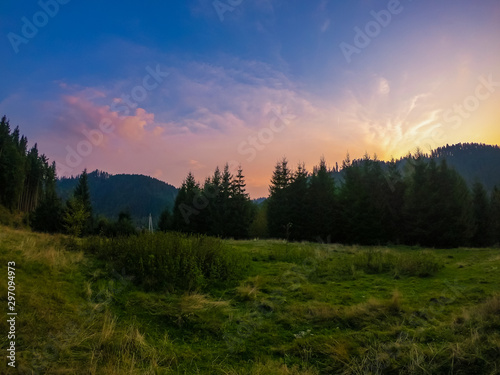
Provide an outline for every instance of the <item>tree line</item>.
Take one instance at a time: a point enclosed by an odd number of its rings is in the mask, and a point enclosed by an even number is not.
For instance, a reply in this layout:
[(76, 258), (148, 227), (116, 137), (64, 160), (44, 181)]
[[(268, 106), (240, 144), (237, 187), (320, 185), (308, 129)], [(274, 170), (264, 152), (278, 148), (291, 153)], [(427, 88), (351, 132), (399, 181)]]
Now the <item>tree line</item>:
[(18, 126), (12, 132), (9, 122), (4, 115), (0, 121), (0, 203), (11, 210), (15, 209), (25, 212), (33, 211), (40, 203), (51, 196), (55, 191), (55, 183), (56, 179), (55, 168), (55, 163), (49, 164), (45, 155), (40, 155), (36, 144), (30, 149), (28, 149), (28, 140), (24, 135), (20, 135), (20, 131)]
[(381, 162), (366, 155), (361, 159), (351, 161), (348, 156), (344, 161), (340, 173), (328, 169), (323, 158), (311, 174), (307, 172), (303, 164), (291, 171), (285, 158), (276, 164), (271, 182), (269, 198), (267, 202), (267, 225), (270, 237), (283, 238), (295, 241), (320, 241), (367, 245), (388, 244), (403, 244), (435, 247), (488, 246), (500, 243), (500, 190), (496, 186), (489, 195), (482, 184), (477, 181), (470, 190), (462, 177), (442, 159), (438, 163), (434, 157), (418, 152), (406, 157), (404, 167), (394, 160), (388, 163)]
[[(330, 169), (324, 159), (309, 172), (303, 163), (292, 169), (285, 158), (277, 163), (271, 178), (268, 198), (263, 204), (253, 204), (247, 192), (245, 178), (241, 166), (234, 175), (226, 164), (222, 170), (217, 167), (212, 175), (202, 183), (197, 182), (190, 171), (178, 192), (173, 209), (165, 208), (160, 217), (157, 229), (240, 239), (256, 237), (285, 239), (291, 241), (317, 241), (367, 245), (390, 244), (401, 244), (437, 247), (486, 246), (500, 244), (500, 188), (494, 187), (488, 191), (479, 181), (469, 187), (460, 174), (446, 162), (446, 157), (450, 152), (471, 153), (478, 147), (484, 151), (485, 145), (464, 144), (438, 149), (429, 155), (418, 152), (396, 161), (383, 162), (365, 155), (363, 159), (351, 160), (348, 155), (341, 165)], [(26, 136), (21, 136), (17, 126), (12, 132), (5, 116), (0, 120), (0, 204), (10, 209), (27, 213), (31, 227), (35, 230), (47, 232), (64, 232), (78, 237), (95, 234), (113, 237), (138, 233), (129, 212), (120, 212), (116, 221), (96, 216), (92, 207), (87, 171), (83, 171), (70, 197), (64, 203), (56, 192), (56, 164), (49, 164), (45, 155), (39, 155), (36, 143), (29, 151)], [(494, 147), (488, 146), (486, 151), (491, 155)]]
[(246, 190), (245, 177), (240, 166), (235, 176), (230, 171), (227, 163), (222, 171), (217, 167), (212, 176), (205, 179), (203, 185), (197, 182), (190, 171), (177, 194), (172, 214), (168, 209), (164, 211), (160, 218), (159, 229), (164, 231), (171, 230), (182, 232), (197, 233), (215, 236), (238, 238), (249, 238), (249, 229), (255, 213), (255, 207), (252, 203)]
[(57, 193), (56, 186), (57, 179), (55, 162), (50, 163), (44, 154), (40, 155), (36, 144), (29, 150), (27, 137), (20, 134), (19, 126), (12, 130), (5, 115), (0, 121), (0, 204), (9, 210), (25, 213), (26, 222), (33, 230), (52, 233), (66, 233), (77, 236), (101, 233), (109, 235), (129, 234), (135, 232), (130, 215), (126, 213), (120, 213), (118, 221), (113, 222), (103, 218), (94, 218), (91, 201), (86, 170), (79, 176), (77, 185), (67, 201), (63, 202)]

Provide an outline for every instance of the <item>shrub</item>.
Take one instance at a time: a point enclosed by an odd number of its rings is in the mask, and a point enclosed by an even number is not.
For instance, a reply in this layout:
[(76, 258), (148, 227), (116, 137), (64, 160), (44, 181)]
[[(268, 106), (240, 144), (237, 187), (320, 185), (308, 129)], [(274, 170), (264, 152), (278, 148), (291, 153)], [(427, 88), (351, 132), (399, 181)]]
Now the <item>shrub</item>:
[(413, 253), (405, 253), (400, 255), (397, 261), (395, 270), (396, 274), (402, 274), (410, 276), (427, 277), (436, 274), (443, 266), (442, 262), (430, 251), (420, 251)]
[(367, 251), (362, 251), (354, 255), (353, 263), (356, 268), (362, 270), (366, 273), (371, 274), (376, 274), (388, 272), (394, 269), (394, 265), (396, 260), (395, 254), (387, 250), (384, 251), (371, 249)]
[(423, 277), (433, 276), (437, 272), (444, 266), (433, 253), (428, 251), (397, 253), (391, 250), (378, 250), (371, 249), (366, 251), (361, 251), (355, 254), (352, 260), (352, 263), (356, 269), (361, 270), (368, 274), (378, 274), (391, 272), (398, 276), (401, 275)]
[(242, 257), (238, 257), (230, 251), (222, 240), (215, 238), (198, 235), (189, 235), (177, 233), (163, 233), (159, 232), (154, 234), (145, 233), (137, 236), (113, 238), (92, 237), (85, 240), (83, 244), (84, 250), (95, 254), (100, 258), (109, 262), (118, 270), (124, 269), (126, 274), (133, 277), (135, 282), (147, 289), (156, 290), (164, 288), (170, 291), (179, 290), (195, 290), (234, 279), (241, 274), (242, 269), (246, 263)]

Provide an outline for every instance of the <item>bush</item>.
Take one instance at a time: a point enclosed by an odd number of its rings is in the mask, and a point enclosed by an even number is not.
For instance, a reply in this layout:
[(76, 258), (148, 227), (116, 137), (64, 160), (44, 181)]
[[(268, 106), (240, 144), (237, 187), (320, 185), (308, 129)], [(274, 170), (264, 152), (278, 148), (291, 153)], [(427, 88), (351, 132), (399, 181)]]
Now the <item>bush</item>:
[(353, 263), (356, 268), (363, 271), (368, 274), (378, 274), (382, 273), (389, 272), (394, 269), (396, 260), (396, 255), (388, 250), (371, 250), (358, 252), (354, 257)]
[(400, 254), (397, 261), (395, 270), (396, 274), (402, 274), (410, 276), (425, 277), (431, 276), (437, 273), (443, 266), (443, 265), (433, 253), (429, 251), (420, 251), (413, 253), (408, 253)]
[(371, 249), (366, 251), (361, 251), (355, 254), (352, 263), (356, 269), (361, 270), (368, 274), (379, 274), (392, 272), (395, 276), (404, 275), (409, 276), (426, 277), (431, 276), (438, 272), (443, 266), (443, 265), (433, 253), (428, 251), (397, 253), (391, 250), (375, 250)]
[(245, 263), (244, 258), (238, 257), (228, 249), (223, 241), (219, 239), (200, 235), (189, 235), (177, 233), (158, 233), (152, 234), (146, 233), (136, 236), (107, 239), (100, 237), (92, 237), (85, 240), (83, 246), (85, 251), (92, 252), (102, 259), (108, 261), (118, 270), (124, 270), (126, 274), (133, 277), (135, 282), (150, 290), (166, 289), (170, 291), (179, 290), (197, 290), (234, 279), (240, 275)]
[(7, 208), (0, 204), (0, 225), (5, 225), (17, 229), (23, 229), (28, 228), (29, 215), (27, 213), (23, 213), (18, 211), (11, 211)]

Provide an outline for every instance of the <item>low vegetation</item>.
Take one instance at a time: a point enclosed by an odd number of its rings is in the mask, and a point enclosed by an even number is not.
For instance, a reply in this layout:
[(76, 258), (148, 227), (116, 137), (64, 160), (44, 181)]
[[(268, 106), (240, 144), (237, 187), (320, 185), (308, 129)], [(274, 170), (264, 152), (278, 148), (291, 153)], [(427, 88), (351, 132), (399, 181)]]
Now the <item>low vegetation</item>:
[(160, 232), (154, 235), (147, 233), (138, 236), (122, 237), (110, 239), (101, 237), (93, 237), (82, 240), (84, 251), (94, 254), (100, 259), (108, 262), (113, 267), (120, 270), (124, 269), (134, 280), (136, 284), (142, 286), (147, 290), (190, 291), (201, 289), (234, 279), (244, 267), (244, 257), (237, 258), (234, 252), (229, 250), (222, 240), (215, 238), (198, 235), (194, 236), (170, 232), (165, 234)]
[[(1, 226), (0, 231), (0, 264), (5, 273), (8, 260), (17, 264), (17, 369), (9, 373), (68, 374), (379, 374), (496, 373), (500, 367), (500, 297), (498, 293), (500, 257), (497, 249), (479, 249), (430, 250), (406, 247), (363, 247), (332, 244), (288, 243), (281, 241), (226, 241), (206, 237), (166, 234), (133, 236), (127, 239), (73, 239), (60, 235), (38, 234)], [(197, 271), (189, 271), (182, 282), (183, 263), (189, 261)], [(6, 283), (0, 283), (0, 298), (6, 303)], [(7, 331), (7, 321), (1, 321), (1, 330)], [(175, 268), (165, 258), (177, 259)]]

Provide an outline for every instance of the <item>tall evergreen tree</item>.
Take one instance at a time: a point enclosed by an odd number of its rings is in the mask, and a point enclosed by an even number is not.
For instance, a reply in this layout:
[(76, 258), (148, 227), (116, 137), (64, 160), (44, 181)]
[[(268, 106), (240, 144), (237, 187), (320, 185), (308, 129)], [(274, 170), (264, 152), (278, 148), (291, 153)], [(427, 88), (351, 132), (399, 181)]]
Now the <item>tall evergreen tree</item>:
[(229, 236), (235, 238), (239, 239), (248, 237), (249, 229), (250, 226), (255, 214), (255, 209), (246, 190), (246, 185), (245, 180), (241, 166), (239, 166), (237, 173), (232, 182), (232, 195), (230, 201), (231, 212), (233, 216), (227, 224), (229, 227)]
[(56, 166), (54, 161), (51, 166), (46, 168), (44, 178), (45, 184), (41, 201), (31, 217), (31, 225), (34, 230), (39, 231), (52, 233), (61, 232), (63, 228), (63, 224), (62, 220), (63, 216), (63, 208), (62, 203), (56, 192)]
[(86, 220), (83, 226), (82, 230), (82, 234), (85, 235), (91, 234), (93, 231), (93, 212), (91, 200), (90, 191), (88, 183), (88, 176), (85, 168), (80, 177), (77, 185), (74, 191), (73, 195), (76, 200), (81, 203), (86, 213)]
[(84, 205), (81, 201), (73, 197), (66, 202), (66, 208), (64, 212), (63, 221), (66, 232), (71, 235), (75, 237), (79, 237), (84, 233), (84, 229), (88, 220), (89, 214)]
[(405, 242), (409, 244), (417, 244), (426, 245), (431, 242), (432, 219), (430, 217), (430, 213), (433, 209), (430, 197), (433, 193), (432, 183), (429, 179), (428, 165), (423, 154), (417, 151), (415, 155), (407, 158), (406, 173), (407, 185), (408, 187), (405, 194), (404, 213), (405, 225)]
[(222, 192), (222, 175), (218, 166), (217, 166), (212, 177), (207, 180), (203, 188), (203, 193), (209, 202), (207, 209), (203, 212), (206, 216), (207, 230), (208, 234), (216, 236), (224, 231), (224, 213), (222, 208), (224, 201), (224, 196)]
[(270, 193), (267, 210), (269, 236), (276, 238), (289, 238), (291, 227), (294, 223), (291, 223), (290, 210), (289, 190), (287, 189), (290, 184), (292, 176), (286, 158), (284, 158), (276, 164), (269, 189)]
[(289, 197), (290, 221), (292, 225), (290, 233), (290, 239), (295, 241), (312, 240), (314, 235), (314, 231), (309, 222), (309, 213), (308, 178), (308, 173), (304, 164), (299, 164), (296, 170), (293, 174), (291, 182), (287, 188)]
[(398, 244), (403, 242), (404, 236), (403, 214), (404, 198), (406, 187), (403, 177), (397, 165), (396, 161), (393, 159), (388, 164), (385, 176), (386, 180), (384, 197), (382, 204), (383, 204), (383, 208), (382, 212), (384, 225), (386, 226), (387, 236), (388, 241)]
[(115, 224), (115, 232), (117, 236), (130, 236), (136, 234), (136, 230), (133, 224), (132, 218), (130, 212), (126, 211), (121, 211), (118, 216), (118, 220)]
[(492, 243), (496, 246), (500, 246), (500, 189), (495, 185), (491, 194), (490, 206), (491, 210), (490, 212), (491, 222), (491, 237)]
[(416, 159), (411, 183), (408, 190), (406, 210), (408, 226), (407, 230), (409, 243), (437, 247), (454, 247), (468, 242), (472, 236), (473, 220), (472, 202), (468, 188), (464, 180), (452, 169), (448, 168), (446, 161), (442, 160), (438, 167), (433, 157), (427, 164), (422, 156), (422, 160)]
[(473, 205), (474, 223), (472, 239), (471, 239), (473, 246), (482, 247), (491, 245), (492, 241), (492, 233), (491, 226), (492, 222), (490, 202), (486, 191), (480, 182), (476, 182), (473, 187), (472, 193)]
[(23, 186), (25, 178), (25, 163), (26, 155), (21, 152), (21, 146), (18, 142), (18, 136), (10, 134), (10, 127), (9, 122), (4, 115), (0, 122), (0, 204), (2, 204), (11, 210), (17, 208), (23, 191)]
[[(199, 184), (195, 180), (191, 172), (189, 172), (179, 191), (175, 201), (173, 213), (173, 227), (176, 231), (197, 233), (198, 227), (198, 214), (199, 216), (201, 206), (197, 203), (196, 197), (198, 199), (201, 195)], [(198, 205), (198, 208), (194, 207)]]
[(172, 214), (168, 208), (164, 209), (166, 210), (163, 210), (160, 216), (158, 224), (158, 230), (165, 232), (172, 229), (173, 225), (173, 219)]
[(315, 167), (311, 178), (307, 194), (308, 210), (308, 232), (315, 239), (320, 239), (329, 242), (334, 241), (337, 237), (338, 224), (337, 215), (337, 204), (335, 194), (335, 183), (331, 174), (326, 165), (326, 161), (322, 157), (319, 166)]

